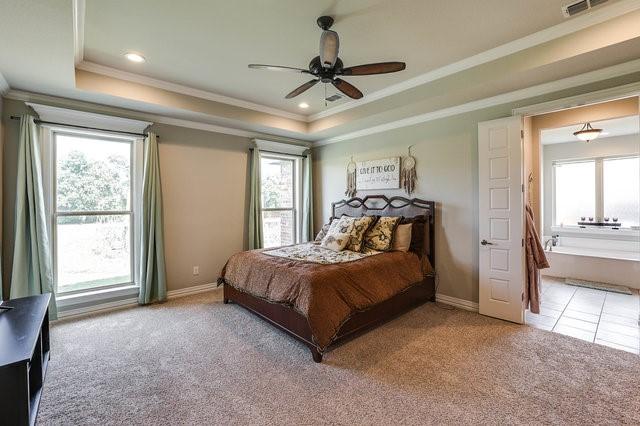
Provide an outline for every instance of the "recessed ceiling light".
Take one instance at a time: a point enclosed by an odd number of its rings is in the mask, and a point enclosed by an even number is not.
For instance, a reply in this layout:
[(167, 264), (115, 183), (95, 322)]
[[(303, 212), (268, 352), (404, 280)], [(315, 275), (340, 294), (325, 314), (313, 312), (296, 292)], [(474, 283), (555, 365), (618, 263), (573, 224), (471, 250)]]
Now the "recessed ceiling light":
[(133, 62), (140, 63), (145, 62), (145, 58), (141, 55), (137, 53), (131, 52), (129, 52), (125, 54), (125, 57), (129, 60)]
[(305, 109), (309, 107), (309, 104), (305, 102), (303, 102), (298, 105), (298, 106), (303, 109)]

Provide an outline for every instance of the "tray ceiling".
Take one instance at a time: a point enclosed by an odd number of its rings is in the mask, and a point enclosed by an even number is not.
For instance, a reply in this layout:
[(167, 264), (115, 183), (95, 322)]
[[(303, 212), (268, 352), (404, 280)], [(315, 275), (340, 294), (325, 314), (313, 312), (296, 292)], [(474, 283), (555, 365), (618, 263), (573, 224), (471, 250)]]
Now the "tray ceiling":
[[(470, 0), (440, 1), (406, 0), (387, 1), (277, 0), (198, 1), (180, 2), (169, 0), (113, 0), (107, 1), (87, 0), (83, 59), (99, 64), (296, 113), (312, 114), (324, 110), (324, 85), (318, 85), (295, 99), (285, 100), (284, 95), (309, 78), (301, 75), (247, 69), (247, 63), (266, 63), (306, 68), (310, 59), (317, 54), (320, 32), (315, 23), (317, 17), (325, 13), (336, 17), (334, 28), (341, 37), (341, 56), (346, 66), (379, 61), (399, 60), (407, 62), (407, 70), (396, 74), (345, 78), (367, 94), (565, 21), (559, 9), (564, 0)], [(148, 60), (143, 64), (129, 63), (122, 55), (129, 50), (140, 51)], [(297, 104), (306, 101), (311, 106), (302, 112)], [(333, 94), (337, 90), (327, 85), (327, 94)], [(345, 100), (329, 104), (333, 106)]]

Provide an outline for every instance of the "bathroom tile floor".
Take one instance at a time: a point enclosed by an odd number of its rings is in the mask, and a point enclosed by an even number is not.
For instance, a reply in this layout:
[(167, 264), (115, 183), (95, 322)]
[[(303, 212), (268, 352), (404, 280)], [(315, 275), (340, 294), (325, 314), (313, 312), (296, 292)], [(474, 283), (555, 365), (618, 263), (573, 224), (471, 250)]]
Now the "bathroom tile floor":
[(525, 320), (528, 325), (633, 353), (640, 354), (640, 296), (636, 290), (633, 295), (628, 295), (567, 285), (563, 279), (544, 276), (542, 280), (542, 293), (540, 314), (536, 314), (526, 311)]

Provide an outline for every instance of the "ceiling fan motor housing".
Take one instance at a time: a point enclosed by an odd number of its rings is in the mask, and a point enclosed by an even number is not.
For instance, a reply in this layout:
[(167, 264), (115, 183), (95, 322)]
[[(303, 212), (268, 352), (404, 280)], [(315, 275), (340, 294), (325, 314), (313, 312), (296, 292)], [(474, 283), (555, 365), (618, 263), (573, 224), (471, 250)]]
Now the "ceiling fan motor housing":
[(323, 68), (328, 69), (333, 68), (338, 57), (339, 47), (339, 38), (338, 34), (334, 31), (330, 30), (324, 30), (321, 35), (320, 42), (320, 57), (321, 63)]

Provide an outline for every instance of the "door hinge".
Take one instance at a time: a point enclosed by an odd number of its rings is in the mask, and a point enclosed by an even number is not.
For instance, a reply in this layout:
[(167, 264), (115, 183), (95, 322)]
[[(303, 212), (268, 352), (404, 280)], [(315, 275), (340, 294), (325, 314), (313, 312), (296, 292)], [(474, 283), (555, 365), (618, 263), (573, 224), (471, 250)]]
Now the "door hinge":
[(525, 192), (525, 185), (523, 184), (521, 184), (521, 188), (523, 193)]
[(522, 239), (521, 240), (521, 246), (524, 247), (525, 246), (525, 242), (524, 238)]
[(520, 131), (521, 135), (521, 139), (524, 139), (524, 130), (521, 129), (521, 133)]

